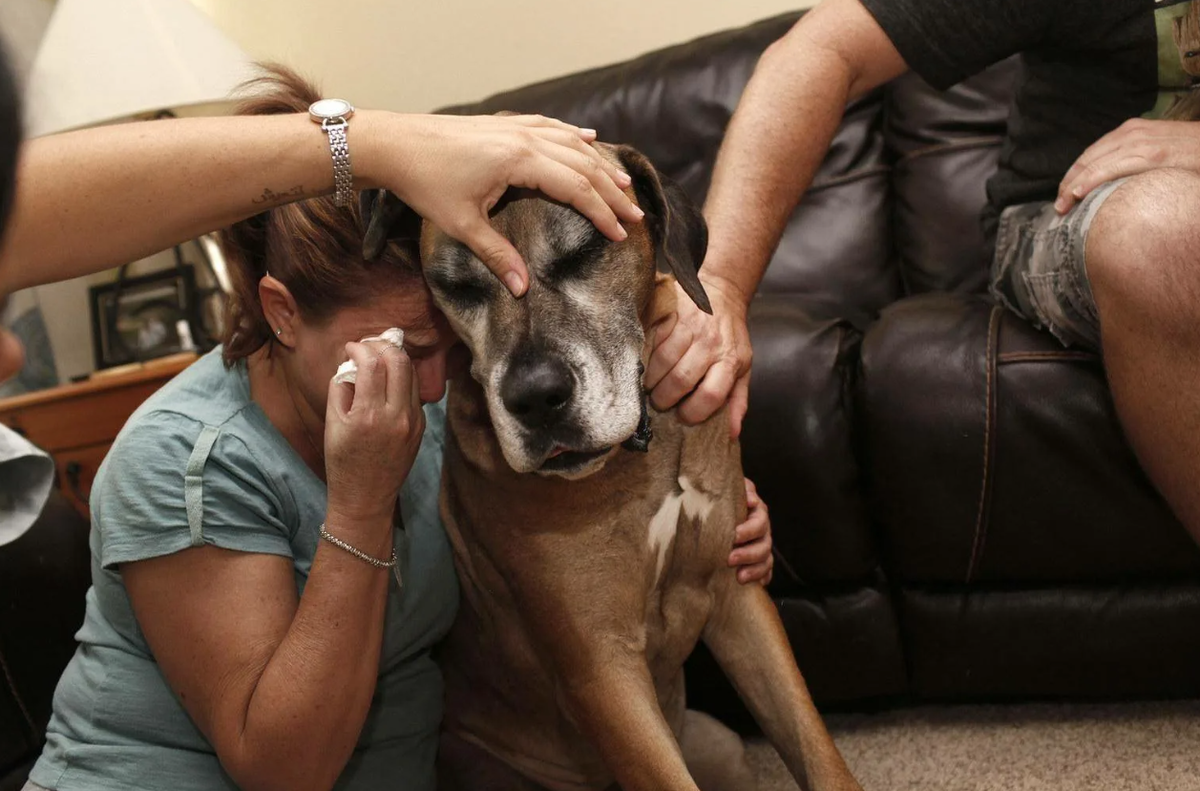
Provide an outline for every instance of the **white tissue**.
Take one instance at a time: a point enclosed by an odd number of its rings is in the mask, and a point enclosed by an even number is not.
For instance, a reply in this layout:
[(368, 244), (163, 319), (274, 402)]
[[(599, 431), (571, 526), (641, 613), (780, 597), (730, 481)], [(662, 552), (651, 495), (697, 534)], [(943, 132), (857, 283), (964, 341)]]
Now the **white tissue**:
[[(360, 342), (362, 343), (382, 341), (390, 344), (398, 348), (402, 348), (404, 340), (404, 334), (402, 329), (393, 327), (386, 330), (380, 335), (363, 338)], [(354, 360), (348, 360), (339, 366), (333, 379), (335, 383), (347, 383), (352, 384), (356, 383), (357, 369)]]

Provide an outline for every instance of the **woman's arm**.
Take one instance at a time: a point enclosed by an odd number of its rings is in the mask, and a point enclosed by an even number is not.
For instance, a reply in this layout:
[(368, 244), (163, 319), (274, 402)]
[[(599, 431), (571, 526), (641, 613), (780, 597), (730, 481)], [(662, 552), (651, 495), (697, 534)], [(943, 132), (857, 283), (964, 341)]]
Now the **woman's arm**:
[[(166, 679), (235, 782), (246, 790), (321, 791), (331, 788), (350, 757), (370, 707), (378, 673), (391, 569), (376, 567), (327, 542), (319, 541), (302, 597), (297, 595), (294, 566), (289, 558), (204, 546), (120, 566), (137, 621)], [(356, 385), (331, 384), (325, 434), (325, 458), (329, 491), (326, 527), (331, 534), (374, 558), (390, 557), (394, 532), (392, 518), (398, 493), (420, 446), (425, 424), (411, 362), (401, 349), (382, 343), (346, 347), (359, 369)]]
[[(333, 192), (333, 167), (326, 134), (304, 114), (152, 121), (88, 129), (26, 141), (20, 155), (14, 211), (0, 254), (0, 293), (83, 275), (137, 259), (280, 204)], [(418, 116), (363, 110), (351, 119), (348, 135), (356, 188), (386, 187), (405, 199), (421, 214), (466, 242), (498, 275), (519, 274), (523, 291), (526, 275), (518, 253), (487, 224), (487, 212), (510, 185), (536, 188), (579, 209), (612, 239), (625, 236), (619, 220), (638, 221), (640, 214), (620, 189), (628, 182), (588, 144), (595, 133), (538, 116), (478, 117)]]
[[(288, 558), (227, 550), (208, 546), (121, 566), (121, 572), (140, 626), (166, 678), (190, 716), (214, 748), (223, 768), (245, 791), (330, 789), (348, 760), (364, 723), (378, 674), (389, 571), (373, 567), (323, 541), (315, 556), (303, 598), (297, 596), (294, 565)], [(341, 523), (338, 535), (381, 533), (382, 525)]]

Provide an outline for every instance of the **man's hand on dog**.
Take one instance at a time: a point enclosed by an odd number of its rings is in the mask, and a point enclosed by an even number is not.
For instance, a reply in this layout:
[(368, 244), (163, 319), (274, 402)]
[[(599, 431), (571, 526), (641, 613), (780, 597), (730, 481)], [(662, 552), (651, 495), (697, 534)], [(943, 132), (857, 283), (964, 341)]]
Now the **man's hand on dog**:
[(1194, 122), (1132, 119), (1098, 140), (1081, 155), (1061, 181), (1055, 207), (1063, 215), (1094, 189), (1107, 182), (1161, 168), (1178, 168), (1200, 173), (1200, 124)]
[(645, 384), (651, 391), (651, 400), (656, 409), (665, 410), (678, 403), (678, 415), (685, 424), (696, 424), (704, 421), (728, 402), (732, 436), (738, 438), (747, 408), (752, 352), (746, 318), (746, 301), (733, 286), (715, 279), (706, 279), (702, 270), (700, 277), (710, 298), (713, 314), (709, 315), (700, 310), (677, 285), (677, 318), (669, 318), (654, 328), (654, 348), (645, 376)]
[(505, 116), (403, 116), (407, 128), (397, 131), (415, 141), (417, 153), (410, 161), (397, 163), (405, 171), (390, 181), (407, 187), (396, 194), (420, 215), (465, 244), (519, 297), (528, 286), (528, 271), (517, 250), (489, 225), (489, 213), (510, 187), (530, 188), (576, 208), (610, 239), (621, 242), (628, 235), (621, 222), (639, 222), (644, 214), (623, 192), (631, 178), (605, 159), (589, 144), (596, 138), (596, 132), (537, 115), (513, 115)]
[(738, 567), (737, 576), (739, 582), (745, 584), (759, 581), (764, 587), (770, 582), (773, 574), (773, 544), (767, 505), (760, 498), (752, 481), (745, 479), (745, 484), (748, 512), (746, 521), (736, 527), (734, 548), (729, 557), (728, 563), (732, 567)]

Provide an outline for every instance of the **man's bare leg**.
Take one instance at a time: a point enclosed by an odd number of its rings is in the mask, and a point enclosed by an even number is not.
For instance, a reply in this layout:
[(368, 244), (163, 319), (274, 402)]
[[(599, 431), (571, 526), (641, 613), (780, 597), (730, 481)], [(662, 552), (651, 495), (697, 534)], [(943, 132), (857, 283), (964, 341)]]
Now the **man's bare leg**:
[(1200, 175), (1185, 171), (1161, 169), (1143, 173), (1120, 185), (1100, 208), (1087, 237), (1086, 256), (1088, 274), (1100, 318), (1102, 352), (1119, 419), (1132, 446), (1147, 473), (1194, 538), (1200, 543)]

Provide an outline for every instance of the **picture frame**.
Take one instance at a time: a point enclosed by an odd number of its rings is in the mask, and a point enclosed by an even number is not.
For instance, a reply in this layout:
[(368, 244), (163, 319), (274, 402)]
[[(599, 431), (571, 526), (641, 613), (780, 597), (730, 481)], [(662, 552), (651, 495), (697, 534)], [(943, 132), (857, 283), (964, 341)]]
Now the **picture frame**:
[(89, 295), (94, 361), (97, 370), (148, 360), (180, 352), (197, 350), (193, 331), (199, 324), (196, 278), (193, 267), (187, 263), (139, 277), (127, 277), (122, 273), (115, 282), (89, 287)]

